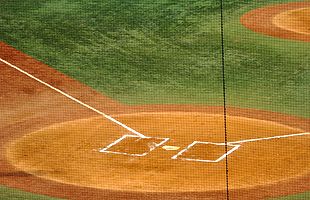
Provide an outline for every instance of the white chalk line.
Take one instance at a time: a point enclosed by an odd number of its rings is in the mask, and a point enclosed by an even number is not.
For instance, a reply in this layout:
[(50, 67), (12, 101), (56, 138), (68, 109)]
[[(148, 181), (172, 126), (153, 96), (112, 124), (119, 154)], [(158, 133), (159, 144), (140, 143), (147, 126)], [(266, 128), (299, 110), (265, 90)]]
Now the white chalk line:
[[(59, 93), (81, 105), (99, 114), (111, 121), (128, 130), (129, 131), (142, 138), (149, 138), (144, 135), (133, 129), (124, 124), (108, 115), (81, 101), (77, 99), (57, 88), (47, 83), (27, 72), (1, 58), (0, 57), (0, 61), (13, 68), (33, 79)], [(244, 143), (260, 141), (264, 140), (268, 140), (284, 138), (300, 136), (310, 135), (309, 131), (304, 133), (293, 134), (285, 135), (275, 136), (263, 138), (248, 139), (244, 140), (229, 142), (226, 144), (228, 145), (240, 144)], [(196, 141), (190, 145), (186, 148), (181, 151), (176, 155), (171, 158), (173, 159), (177, 159), (177, 157), (186, 151), (198, 141)], [(241, 146), (239, 145), (237, 148), (232, 151), (230, 151), (225, 154), (221, 157), (222, 159), (227, 156), (235, 150)], [(164, 141), (159, 144), (155, 146), (157, 147), (160, 146), (167, 141)], [(119, 140), (115, 141), (116, 143), (120, 142), (120, 141), (125, 138), (120, 138)], [(226, 143), (216, 143), (220, 145), (222, 145)], [(108, 146), (110, 147), (114, 145), (113, 143)], [(206, 162), (202, 160), (197, 160), (197, 161), (201, 161)], [(185, 160), (189, 160), (191, 159), (187, 159)]]
[(29, 73), (12, 64), (5, 60), (1, 58), (0, 57), (0, 61), (13, 68), (42, 84), (59, 93), (81, 105), (101, 115), (107, 119), (115, 123), (131, 132), (136, 135), (137, 135), (142, 138), (145, 138), (146, 136), (131, 128), (117, 120), (106, 114), (79, 100), (66, 93), (59, 89), (45, 82)]
[[(219, 162), (225, 158), (230, 154), (234, 152), (236, 150), (242, 145), (238, 144), (231, 144), (219, 143), (207, 142), (195, 141), (189, 145), (184, 149), (177, 154), (170, 158), (173, 159), (179, 159), (189, 161), (204, 162), (208, 162), (215, 163)], [(179, 156), (180, 156), (187, 151), (196, 144), (209, 144), (213, 145), (224, 146), (226, 145), (233, 148), (228, 151), (224, 154), (215, 160), (196, 159), (190, 158), (179, 158)]]
[[(266, 140), (279, 139), (293, 137), (310, 135), (309, 131), (304, 133), (301, 133), (275, 136), (263, 138), (249, 139), (232, 142), (223, 143), (209, 142), (195, 141), (190, 144), (175, 155), (171, 157), (171, 159), (176, 160), (176, 159), (180, 160), (189, 161), (201, 162), (210, 163), (216, 163), (221, 161), (238, 149), (241, 147), (242, 143), (261, 141)], [(226, 145), (233, 148), (214, 160), (209, 160), (196, 158), (191, 158), (181, 157), (182, 155), (196, 144), (209, 144), (213, 145), (224, 146)], [(167, 142), (170, 138), (155, 138), (156, 139), (160, 139), (163, 141), (151, 147), (150, 147), (149, 151), (142, 154), (132, 154), (123, 152), (119, 152), (111, 151), (108, 149), (110, 148), (118, 143), (127, 137), (133, 137), (140, 138), (139, 136), (133, 135), (125, 135), (120, 138), (116, 140), (104, 148), (100, 149), (99, 152), (117, 154), (131, 156), (139, 156), (137, 157), (145, 156), (156, 148), (162, 145)], [(144, 137), (147, 138), (153, 138), (155, 137)]]
[[(304, 132), (306, 133), (301, 133), (285, 135), (274, 136), (270, 137), (262, 138), (249, 139), (231, 142), (224, 143), (220, 143), (206, 142), (195, 141), (182, 150), (172, 157), (170, 158), (173, 159), (179, 159), (188, 161), (205, 162), (209, 162), (214, 163), (219, 162), (225, 158), (230, 154), (232, 153), (240, 147), (242, 143), (246, 143), (253, 142), (268, 140), (279, 139), (287, 138), (291, 137), (302, 136), (310, 135), (310, 132)], [(201, 159), (185, 158), (179, 158), (180, 155), (181, 157), (183, 153), (187, 151), (196, 144), (200, 144), (198, 143), (206, 144), (221, 145), (225, 145), (233, 147), (232, 149), (228, 151), (216, 160), (205, 160)]]
[[(162, 145), (168, 141), (170, 139), (168, 138), (164, 138), (148, 137), (144, 137), (142, 138), (138, 136), (134, 135), (123, 135), (122, 137), (116, 140), (110, 144), (106, 147), (99, 150), (99, 152), (104, 153), (108, 153), (124, 155), (131, 156), (137, 156), (141, 157), (146, 155), (150, 152), (154, 150), (158, 147)], [(133, 154), (122, 152), (110, 151), (109, 149), (113, 146), (122, 141), (123, 139), (127, 138), (129, 137), (140, 138), (137, 140), (151, 138), (162, 140), (162, 141), (158, 143), (154, 143), (156, 144), (152, 146), (149, 146), (149, 151), (142, 154)]]
[(303, 136), (310, 135), (310, 132), (307, 132), (303, 133), (292, 134), (284, 135), (274, 136), (270, 137), (262, 138), (249, 139), (237, 141), (229, 142), (226, 143), (228, 144), (240, 144), (244, 143), (253, 142), (265, 140), (279, 139), (284, 138), (294, 137), (299, 136)]

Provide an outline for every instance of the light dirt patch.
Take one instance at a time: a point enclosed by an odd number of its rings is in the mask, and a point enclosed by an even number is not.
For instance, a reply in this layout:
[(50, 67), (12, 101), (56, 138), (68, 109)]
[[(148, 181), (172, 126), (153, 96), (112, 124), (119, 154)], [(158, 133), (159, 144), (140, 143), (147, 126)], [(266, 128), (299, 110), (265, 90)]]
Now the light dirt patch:
[(273, 22), (275, 25), (283, 29), (298, 33), (310, 35), (310, 8), (301, 8), (303, 9), (299, 9), (285, 12), (279, 14), (274, 17)]

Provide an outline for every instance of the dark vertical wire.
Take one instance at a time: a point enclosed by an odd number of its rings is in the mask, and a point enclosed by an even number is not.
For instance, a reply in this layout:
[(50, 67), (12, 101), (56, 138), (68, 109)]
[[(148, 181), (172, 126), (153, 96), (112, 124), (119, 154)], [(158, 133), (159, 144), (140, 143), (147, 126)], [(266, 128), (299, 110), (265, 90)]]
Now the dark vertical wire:
[(225, 168), (226, 174), (226, 196), (227, 200), (229, 200), (229, 175), (228, 160), (227, 151), (228, 153), (227, 138), (227, 117), (226, 98), (226, 90), (225, 71), (225, 59), (224, 40), (224, 25), (223, 6), (223, 0), (220, 0), (221, 23), (221, 51), (222, 57), (221, 55), (222, 71), (222, 79), (223, 99), (224, 125), (225, 143), (225, 151), (226, 155), (225, 162), (226, 170)]

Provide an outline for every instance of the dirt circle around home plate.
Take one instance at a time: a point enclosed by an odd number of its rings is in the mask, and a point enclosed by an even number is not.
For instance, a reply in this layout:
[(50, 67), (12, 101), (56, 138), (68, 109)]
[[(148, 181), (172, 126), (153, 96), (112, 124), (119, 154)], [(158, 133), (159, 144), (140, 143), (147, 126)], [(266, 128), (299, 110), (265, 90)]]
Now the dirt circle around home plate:
[(243, 25), (252, 31), (260, 33), (271, 36), (287, 39), (297, 40), (306, 42), (310, 42), (310, 2), (292, 2), (294, 3), (278, 4), (264, 7), (253, 10), (246, 13), (242, 16), (240, 20)]
[[(171, 138), (164, 145), (181, 148), (169, 150), (159, 147), (142, 157), (104, 153), (99, 151), (129, 132), (106, 120), (96, 117), (71, 121), (49, 126), (38, 131), (27, 134), (11, 143), (7, 151), (7, 156), (10, 163), (21, 170), (38, 177), (59, 182), (80, 186), (104, 189), (135, 192), (200, 192), (225, 190), (226, 186), (225, 161), (215, 163), (192, 161), (171, 158), (194, 141), (220, 143), (224, 142), (223, 115), (209, 114), (199, 112), (143, 112), (142, 113), (122, 114), (113, 116), (125, 124), (150, 137), (161, 138)], [(230, 177), (230, 189), (237, 189), (250, 188), (256, 186), (272, 184), (289, 179), (302, 176), (310, 172), (310, 158), (308, 154), (310, 150), (310, 135), (242, 143), (240, 147), (229, 155)], [(303, 130), (295, 128), (275, 122), (237, 116), (228, 116), (227, 122), (229, 133), (229, 142), (244, 140), (302, 133)], [(218, 148), (209, 144), (208, 148), (203, 148), (189, 155), (202, 160), (206, 155), (216, 158), (225, 154), (224, 148)], [(141, 150), (137, 147), (137, 151)]]

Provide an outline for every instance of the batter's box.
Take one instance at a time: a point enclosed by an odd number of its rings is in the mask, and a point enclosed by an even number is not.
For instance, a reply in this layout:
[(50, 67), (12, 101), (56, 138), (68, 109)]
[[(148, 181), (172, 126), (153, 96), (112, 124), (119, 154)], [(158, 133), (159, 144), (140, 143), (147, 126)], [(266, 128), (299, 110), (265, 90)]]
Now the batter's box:
[(170, 139), (168, 138), (163, 138), (145, 137), (141, 137), (134, 135), (125, 135), (123, 136), (107, 146), (106, 148), (100, 149), (100, 152), (107, 153), (118, 154), (132, 156), (144, 156), (158, 147), (165, 143)]
[(188, 161), (207, 162), (218, 162), (222, 160), (227, 156), (240, 147), (240, 145), (227, 144), (227, 149), (228, 147), (227, 153), (225, 153), (225, 143), (218, 143), (206, 142), (194, 141), (194, 142), (181, 151), (179, 153), (172, 157), (172, 159), (179, 159)]

